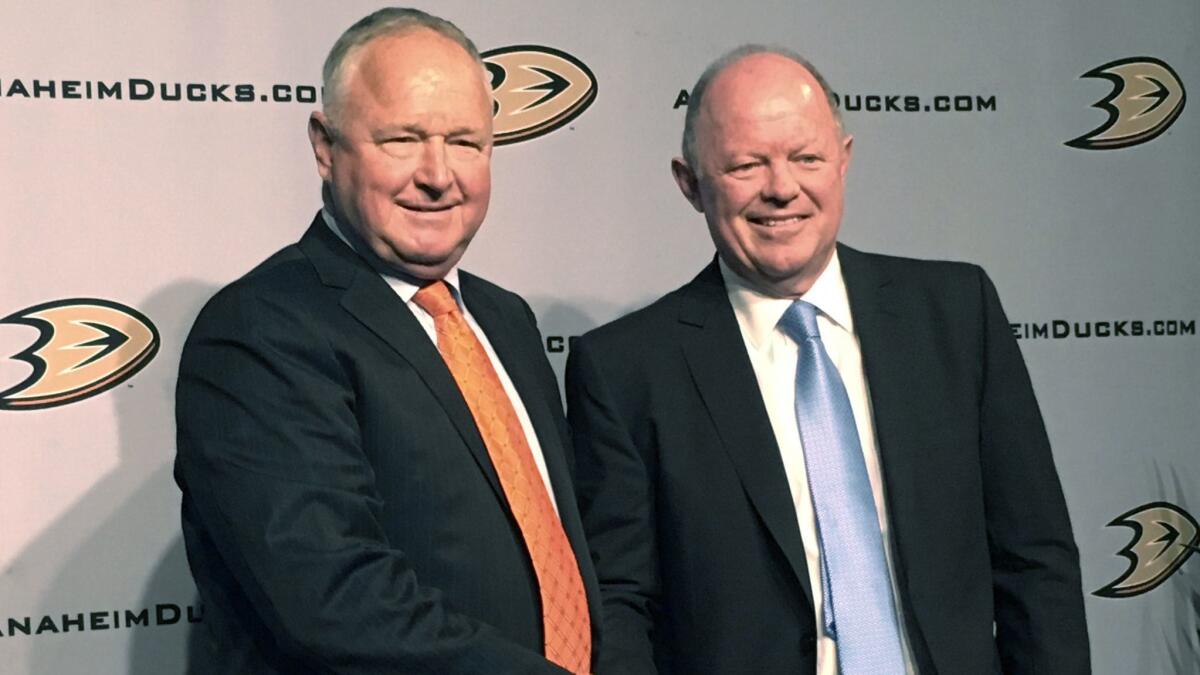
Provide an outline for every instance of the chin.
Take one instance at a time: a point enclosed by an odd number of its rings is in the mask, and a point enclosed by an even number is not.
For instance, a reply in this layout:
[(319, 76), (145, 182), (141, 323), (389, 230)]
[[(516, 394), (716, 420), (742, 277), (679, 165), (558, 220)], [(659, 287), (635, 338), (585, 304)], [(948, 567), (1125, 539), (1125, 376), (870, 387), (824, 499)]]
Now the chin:
[(761, 275), (770, 280), (776, 282), (784, 281), (798, 277), (803, 275), (811, 266), (808, 261), (803, 262), (787, 261), (778, 261), (780, 264), (772, 264), (772, 261), (762, 261), (754, 267)]
[(446, 251), (431, 251), (427, 250), (413, 251), (393, 250), (394, 255), (397, 261), (407, 266), (448, 269), (458, 262), (461, 256), (456, 248), (452, 248)]

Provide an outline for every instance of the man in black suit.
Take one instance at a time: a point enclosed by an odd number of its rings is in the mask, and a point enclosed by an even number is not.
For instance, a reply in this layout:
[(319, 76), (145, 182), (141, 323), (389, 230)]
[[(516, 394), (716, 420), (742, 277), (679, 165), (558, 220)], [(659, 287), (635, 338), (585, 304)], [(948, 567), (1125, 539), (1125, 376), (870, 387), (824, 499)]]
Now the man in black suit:
[(681, 192), (705, 217), (719, 255), (692, 281), (648, 307), (584, 335), (572, 348), (567, 374), (568, 407), (576, 451), (577, 491), (601, 588), (605, 637), (597, 672), (700, 674), (1085, 673), (1090, 668), (1077, 553), (1046, 434), (1026, 370), (991, 282), (978, 267), (867, 254), (836, 243), (852, 139), (844, 132), (829, 88), (808, 62), (786, 50), (748, 45), (710, 65), (689, 98), (682, 156), (671, 165)]
[(190, 647), (191, 673), (589, 673), (598, 592), (572, 490), (566, 447), (569, 440), (554, 376), (546, 360), (532, 312), (521, 298), (456, 267), (484, 217), (489, 200), (492, 102), (482, 62), (473, 44), (454, 25), (416, 10), (388, 9), (370, 15), (342, 34), (325, 63), (325, 111), (312, 113), (309, 132), (323, 186), (324, 206), (298, 244), (285, 248), (216, 295), (202, 311), (184, 348), (177, 393), (178, 450), (175, 473), (183, 494), (183, 527), (189, 560), (206, 611)]

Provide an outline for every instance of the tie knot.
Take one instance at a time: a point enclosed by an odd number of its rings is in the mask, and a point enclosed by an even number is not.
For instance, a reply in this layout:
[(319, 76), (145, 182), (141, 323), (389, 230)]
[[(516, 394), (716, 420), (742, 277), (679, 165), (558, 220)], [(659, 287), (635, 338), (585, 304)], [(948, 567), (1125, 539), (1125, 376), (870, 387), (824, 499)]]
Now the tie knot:
[(782, 316), (778, 325), (788, 335), (798, 342), (807, 339), (820, 339), (820, 334), (817, 322), (817, 308), (810, 303), (800, 300), (795, 300)]
[(438, 280), (419, 289), (413, 297), (413, 301), (433, 318), (458, 310), (458, 306), (448, 286), (443, 280)]

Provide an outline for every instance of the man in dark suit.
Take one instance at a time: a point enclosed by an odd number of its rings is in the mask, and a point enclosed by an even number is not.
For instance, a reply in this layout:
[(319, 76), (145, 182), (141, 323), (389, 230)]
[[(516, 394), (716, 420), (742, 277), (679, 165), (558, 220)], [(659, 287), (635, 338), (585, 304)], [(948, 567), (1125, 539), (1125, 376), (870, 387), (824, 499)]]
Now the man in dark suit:
[(586, 334), (573, 345), (567, 372), (568, 407), (576, 451), (577, 491), (601, 588), (605, 641), (596, 672), (704, 674), (1085, 673), (1090, 667), (1076, 549), (1046, 434), (1024, 364), (991, 282), (977, 266), (865, 254), (836, 243), (852, 139), (844, 132), (829, 88), (807, 61), (785, 50), (748, 45), (710, 65), (690, 95), (682, 156), (671, 167), (684, 196), (706, 219), (719, 256), (692, 281), (642, 310)]
[(565, 450), (568, 439), (556, 382), (544, 355), (532, 312), (521, 298), (456, 267), (484, 217), (490, 195), (491, 97), (478, 51), (454, 25), (416, 10), (390, 9), (366, 17), (338, 39), (325, 65), (325, 111), (313, 113), (308, 130), (323, 183), (324, 207), (299, 243), (285, 248), (216, 295), (202, 311), (184, 348), (177, 393), (178, 449), (175, 474), (183, 493), (182, 519), (189, 560), (205, 610), (190, 649), (191, 673), (590, 673), (597, 586), (584, 541)]

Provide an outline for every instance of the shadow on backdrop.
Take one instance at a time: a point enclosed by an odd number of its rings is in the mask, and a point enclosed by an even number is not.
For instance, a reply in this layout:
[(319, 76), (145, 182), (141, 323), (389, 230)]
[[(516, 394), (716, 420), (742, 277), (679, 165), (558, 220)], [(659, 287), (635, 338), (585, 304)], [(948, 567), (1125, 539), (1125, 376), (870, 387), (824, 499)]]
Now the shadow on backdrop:
[[(179, 527), (179, 494), (171, 475), (174, 452), (174, 387), (182, 343), (198, 311), (216, 289), (200, 282), (177, 282), (155, 291), (136, 307), (159, 327), (161, 342), (160, 352), (144, 371), (94, 400), (112, 399), (117, 421), (118, 464), (18, 556), (12, 568), (36, 576), (38, 568), (58, 566), (56, 575), (40, 597), (30, 598), (27, 605), (35, 621), (47, 614), (61, 625), (62, 614), (87, 616), (91, 612), (107, 612), (110, 626), (113, 611), (121, 612), (120, 628), (17, 638), (30, 640), (30, 675), (66, 675), (106, 672), (102, 655), (120, 651), (114, 641), (127, 642), (128, 668), (128, 675), (164, 675), (184, 672), (189, 607), (197, 604)], [(149, 625), (125, 626), (126, 609), (138, 612), (147, 608)], [(148, 568), (147, 561), (156, 560), (148, 576), (122, 572)]]

